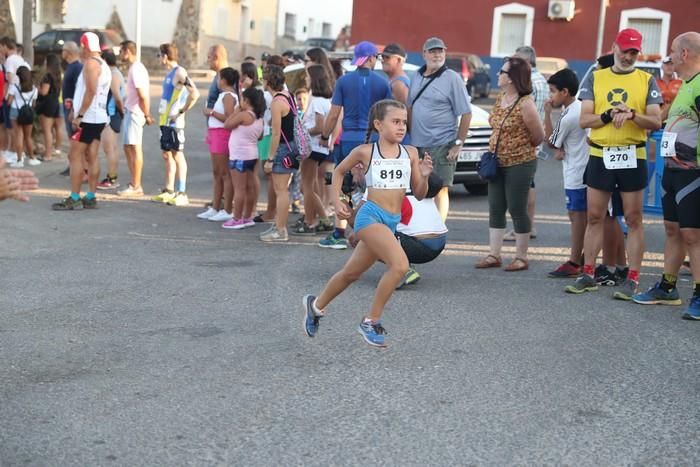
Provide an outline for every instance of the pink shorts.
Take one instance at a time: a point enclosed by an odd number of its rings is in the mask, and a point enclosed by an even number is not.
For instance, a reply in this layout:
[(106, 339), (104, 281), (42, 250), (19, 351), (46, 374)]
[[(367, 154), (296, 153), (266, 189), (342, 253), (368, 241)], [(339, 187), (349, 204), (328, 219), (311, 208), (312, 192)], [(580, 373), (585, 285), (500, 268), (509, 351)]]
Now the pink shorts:
[(207, 135), (205, 141), (209, 148), (210, 153), (224, 155), (228, 157), (229, 151), (228, 143), (231, 130), (223, 128), (208, 128)]

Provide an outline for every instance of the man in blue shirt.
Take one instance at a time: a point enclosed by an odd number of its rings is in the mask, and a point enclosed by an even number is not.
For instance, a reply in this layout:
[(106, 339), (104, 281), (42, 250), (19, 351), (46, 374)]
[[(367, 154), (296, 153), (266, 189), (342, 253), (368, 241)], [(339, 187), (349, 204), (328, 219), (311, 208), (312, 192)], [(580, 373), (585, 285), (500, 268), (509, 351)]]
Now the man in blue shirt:
[[(321, 137), (321, 144), (327, 146), (338, 121), (341, 110), (343, 111), (342, 132), (340, 143), (340, 150), (337, 154), (335, 163), (339, 164), (354, 148), (365, 142), (369, 123), (368, 116), (370, 108), (379, 100), (392, 98), (392, 93), (387, 80), (382, 75), (372, 72), (377, 61), (378, 51), (376, 46), (370, 42), (364, 41), (357, 44), (354, 50), (354, 56), (352, 64), (357, 66), (356, 70), (346, 74), (337, 80), (331, 103), (331, 109), (326, 119), (325, 124)], [(318, 245), (324, 248), (341, 249), (346, 249), (348, 245), (345, 235), (346, 222), (336, 219), (335, 230), (327, 238), (320, 241)]]
[(78, 78), (82, 70), (82, 64), (79, 59), (79, 49), (76, 43), (72, 41), (69, 41), (64, 44), (62, 51), (62, 58), (69, 64), (65, 67), (62, 88), (62, 93), (64, 112), (64, 117), (66, 128), (68, 138), (74, 133), (72, 126), (72, 119), (70, 115), (72, 108), (72, 104)]
[(211, 46), (208, 52), (207, 59), (210, 69), (216, 73), (209, 88), (206, 106), (203, 110), (204, 113), (207, 117), (206, 109), (212, 109), (214, 106), (220, 93), (218, 85), (218, 78), (219, 80), (218, 72), (222, 69), (228, 67), (228, 63), (227, 52), (224, 46), (220, 44), (216, 44)]

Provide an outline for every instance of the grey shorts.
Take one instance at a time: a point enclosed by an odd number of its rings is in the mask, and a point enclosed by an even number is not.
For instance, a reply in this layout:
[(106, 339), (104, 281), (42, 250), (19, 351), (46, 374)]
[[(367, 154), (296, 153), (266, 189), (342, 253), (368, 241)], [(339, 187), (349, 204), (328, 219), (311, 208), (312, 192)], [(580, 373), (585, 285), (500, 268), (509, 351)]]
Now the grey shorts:
[(453, 144), (448, 144), (430, 147), (419, 147), (418, 152), (421, 156), (427, 151), (433, 160), (433, 172), (440, 176), (443, 181), (443, 186), (452, 186), (457, 164), (457, 160), (451, 161), (447, 160), (448, 151), (453, 147)]
[(127, 110), (125, 113), (122, 125), (123, 137), (123, 145), (142, 145), (143, 137), (143, 128), (145, 124), (145, 116), (140, 113), (133, 113)]

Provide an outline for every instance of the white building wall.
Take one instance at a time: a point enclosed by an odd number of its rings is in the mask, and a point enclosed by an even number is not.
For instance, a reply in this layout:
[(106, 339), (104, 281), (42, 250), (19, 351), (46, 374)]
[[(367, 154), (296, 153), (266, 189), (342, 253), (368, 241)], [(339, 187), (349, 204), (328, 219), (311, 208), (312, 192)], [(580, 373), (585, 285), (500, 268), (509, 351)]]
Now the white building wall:
[[(129, 39), (134, 40), (136, 36), (136, 0), (66, 0), (66, 13), (63, 25), (51, 25), (63, 27), (77, 27), (104, 28), (116, 6), (125, 31)], [(154, 47), (172, 40), (176, 25), (179, 11), (182, 0), (142, 0), (142, 45)], [(22, 0), (12, 0), (11, 5), (18, 37), (22, 38)], [(33, 37), (44, 31), (46, 25), (34, 23), (33, 28)]]
[(293, 38), (298, 41), (302, 41), (310, 37), (321, 37), (323, 23), (331, 23), (330, 37), (335, 38), (343, 27), (352, 23), (352, 0), (279, 0), (278, 25), (277, 36), (285, 36), (285, 21), (287, 13), (296, 15), (296, 32)]

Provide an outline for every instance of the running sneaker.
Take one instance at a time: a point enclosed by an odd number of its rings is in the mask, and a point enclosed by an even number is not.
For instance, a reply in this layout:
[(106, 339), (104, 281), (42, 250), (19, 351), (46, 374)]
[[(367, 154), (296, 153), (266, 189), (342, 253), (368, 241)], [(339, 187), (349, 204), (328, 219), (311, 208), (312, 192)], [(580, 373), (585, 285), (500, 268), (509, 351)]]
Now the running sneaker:
[(69, 196), (60, 202), (52, 204), (52, 210), (59, 211), (77, 210), (81, 210), (85, 207), (81, 199), (74, 200), (71, 196)]
[(208, 207), (207, 210), (199, 214), (197, 214), (197, 218), (204, 220), (208, 220), (209, 219), (213, 216), (219, 212), (211, 207)]
[(358, 331), (363, 337), (366, 342), (370, 345), (378, 347), (386, 347), (385, 340), (386, 331), (379, 322), (372, 322), (363, 320), (358, 327)]
[(163, 189), (159, 194), (151, 198), (152, 201), (162, 203), (167, 203), (177, 195), (174, 192)]
[(83, 207), (85, 209), (97, 209), (98, 207), (97, 203), (97, 199), (94, 197), (88, 199), (87, 197), (83, 197), (81, 201), (82, 201)]
[(316, 228), (310, 226), (302, 221), (301, 226), (296, 226), (290, 230), (290, 234), (296, 236), (312, 236), (317, 234)]
[(304, 330), (308, 337), (314, 337), (318, 330), (320, 319), (324, 316), (316, 314), (313, 304), (316, 298), (315, 296), (311, 295), (305, 295), (302, 301), (304, 309)]
[(327, 248), (341, 250), (348, 248), (348, 241), (344, 238), (336, 238), (332, 233), (324, 239), (319, 241), (318, 246), (322, 248)]
[(397, 285), (396, 290), (400, 289), (404, 286), (414, 284), (419, 281), (421, 277), (419, 273), (411, 266), (404, 276), (400, 283)]
[(244, 223), (244, 227), (248, 227), (255, 226), (256, 224), (256, 223), (252, 217), (248, 217), (250, 218), (245, 218), (243, 219)]
[(574, 283), (565, 287), (565, 292), (575, 294), (580, 294), (589, 291), (595, 291), (598, 289), (598, 285), (593, 277), (586, 274), (581, 274), (574, 282)]
[(686, 312), (682, 317), (683, 319), (690, 320), (700, 320), (700, 296), (694, 295), (691, 299), (689, 306)]
[(166, 203), (171, 206), (175, 206), (179, 207), (188, 206), (189, 204), (189, 200), (187, 194), (183, 192), (178, 192), (170, 199)]
[(116, 178), (105, 177), (99, 184), (98, 182), (97, 188), (103, 190), (117, 189), (120, 185), (117, 181)]
[(128, 197), (143, 196), (144, 194), (142, 187), (134, 187), (130, 182), (127, 187), (123, 190), (118, 191), (117, 194), (119, 196)]
[(618, 300), (631, 301), (633, 297), (637, 292), (637, 288), (638, 284), (634, 281), (629, 279), (625, 279), (619, 286), (619, 288), (613, 293), (612, 297)]
[(226, 210), (222, 209), (208, 219), (209, 221), (216, 222), (225, 222), (230, 220), (233, 219), (233, 215), (229, 213)]
[(274, 226), (267, 231), (260, 234), (260, 240), (264, 242), (284, 242), (288, 241), (288, 235), (286, 229), (282, 232), (278, 231), (276, 227)]
[(223, 223), (221, 227), (225, 229), (232, 229), (236, 230), (245, 228), (246, 224), (244, 219), (238, 219), (232, 218), (227, 221)]
[(660, 287), (660, 282), (657, 282), (654, 286), (650, 288), (645, 292), (634, 294), (632, 300), (636, 303), (646, 305), (681, 305), (682, 303), (677, 288), (674, 287), (672, 290), (667, 292)]
[(548, 277), (553, 278), (574, 278), (578, 277), (581, 273), (581, 267), (570, 261), (568, 261), (561, 265), (555, 270), (548, 273)]
[(333, 232), (335, 228), (334, 223), (329, 220), (325, 220), (321, 219), (318, 224), (316, 228), (317, 231), (325, 233), (329, 232)]
[(9, 167), (14, 168), (23, 168), (24, 166), (24, 158), (22, 158), (18, 160), (15, 160), (9, 164)]
[(605, 265), (602, 264), (596, 267), (594, 275), (595, 281), (599, 286), (613, 286), (617, 285), (618, 281), (615, 272), (610, 272)]
[(679, 275), (682, 275), (687, 276), (692, 275), (692, 272), (690, 266), (690, 262), (688, 261), (683, 261), (679, 271)]
[(28, 161), (27, 162), (29, 166), (37, 166), (42, 164), (42, 161), (35, 157), (27, 157)]
[(627, 278), (628, 273), (629, 271), (629, 267), (621, 268), (623, 269), (619, 268), (616, 267), (615, 274), (616, 285), (619, 285), (624, 282)]

